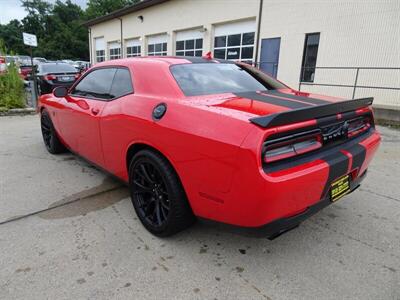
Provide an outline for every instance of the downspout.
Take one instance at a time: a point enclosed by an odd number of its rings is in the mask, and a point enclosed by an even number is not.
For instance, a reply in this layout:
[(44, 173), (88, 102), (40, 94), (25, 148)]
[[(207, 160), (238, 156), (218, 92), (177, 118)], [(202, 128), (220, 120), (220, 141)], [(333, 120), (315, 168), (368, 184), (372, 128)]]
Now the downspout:
[(261, 21), (262, 17), (263, 1), (264, 0), (260, 0), (259, 11), (258, 18), (257, 31), (256, 44), (255, 61), (255, 65), (257, 68), (257, 65), (259, 57), (258, 58), (259, 54), (260, 38)]
[(89, 26), (88, 30), (89, 38), (89, 57), (90, 65), (91, 65), (94, 63), (92, 62), (93, 52), (91, 38), (91, 29)]
[(120, 37), (121, 53), (121, 58), (124, 58), (124, 50), (123, 35), (123, 25), (122, 18), (118, 18), (120, 21)]

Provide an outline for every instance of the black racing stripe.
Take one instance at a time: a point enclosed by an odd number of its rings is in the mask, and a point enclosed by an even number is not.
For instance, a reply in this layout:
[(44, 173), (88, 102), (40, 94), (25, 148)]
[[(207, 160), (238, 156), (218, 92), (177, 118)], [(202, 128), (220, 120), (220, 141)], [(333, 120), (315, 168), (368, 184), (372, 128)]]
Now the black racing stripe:
[(342, 120), (338, 120), (336, 115), (331, 115), (333, 116), (329, 116), (316, 119), (318, 127), (319, 126), (330, 125), (334, 125), (336, 123), (340, 123), (341, 121)]
[(311, 105), (290, 100), (281, 99), (273, 97), (271, 97), (253, 92), (241, 92), (239, 93), (234, 93), (235, 95), (239, 97), (246, 98), (258, 101), (275, 105), (293, 109), (297, 109), (301, 108), (310, 107)]
[(281, 97), (289, 98), (295, 100), (297, 100), (305, 102), (312, 104), (319, 105), (329, 104), (333, 102), (331, 101), (308, 97), (295, 95), (293, 94), (284, 93), (277, 91), (267, 91), (263, 93), (274, 95)]
[(352, 154), (352, 163), (351, 170), (358, 169), (356, 168), (360, 169), (365, 160), (366, 156), (366, 151), (365, 147), (359, 144), (356, 144), (351, 147), (343, 149), (347, 151)]
[(347, 174), (349, 159), (346, 155), (341, 152), (337, 152), (326, 157), (323, 160), (328, 163), (329, 167), (329, 174), (322, 194), (320, 198), (322, 199), (326, 195), (330, 188), (332, 183), (335, 179), (339, 178)]

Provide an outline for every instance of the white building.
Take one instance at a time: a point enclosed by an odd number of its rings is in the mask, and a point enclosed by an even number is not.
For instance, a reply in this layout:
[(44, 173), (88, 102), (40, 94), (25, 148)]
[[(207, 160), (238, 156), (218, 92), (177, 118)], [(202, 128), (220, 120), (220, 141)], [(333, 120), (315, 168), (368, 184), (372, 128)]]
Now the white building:
[[(296, 89), (300, 86), (301, 90), (346, 97), (347, 98), (369, 96), (375, 96), (375, 105), (386, 105), (400, 109), (400, 0), (321, 0), (317, 1), (281, 0), (145, 0), (137, 4), (121, 9), (110, 14), (87, 22), (90, 39), (90, 55), (92, 63), (123, 57), (151, 55), (173, 55), (200, 56), (210, 51), (217, 58), (257, 62), (259, 67)], [(355, 82), (358, 87), (354, 89)]]

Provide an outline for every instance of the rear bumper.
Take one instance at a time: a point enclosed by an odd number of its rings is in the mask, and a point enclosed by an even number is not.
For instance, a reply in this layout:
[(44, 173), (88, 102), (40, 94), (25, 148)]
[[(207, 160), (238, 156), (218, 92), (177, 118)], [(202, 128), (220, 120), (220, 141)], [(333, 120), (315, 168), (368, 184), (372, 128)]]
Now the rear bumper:
[[(336, 202), (331, 201), (329, 194), (318, 202), (308, 207), (302, 212), (298, 214), (288, 217), (278, 219), (264, 225), (256, 227), (245, 227), (222, 223), (212, 222), (214, 221), (205, 220), (206, 224), (211, 222), (215, 226), (225, 231), (242, 235), (254, 237), (274, 239), (283, 234), (297, 227), (304, 221), (312, 216), (324, 208)], [(354, 191), (359, 187), (361, 182), (366, 176), (367, 171), (364, 171), (364, 173), (356, 179), (350, 182), (350, 191), (348, 194)]]
[(312, 156), (296, 161), (290, 160), (291, 165), (278, 170), (267, 170), (259, 168), (257, 173), (253, 171), (259, 167), (254, 159), (254, 154), (250, 151), (244, 151), (240, 152), (241, 164), (233, 177), (231, 190), (227, 193), (213, 194), (213, 198), (200, 197), (202, 206), (196, 207), (195, 214), (199, 217), (237, 226), (263, 232), (265, 236), (271, 236), (297, 225), (303, 220), (330, 203), (330, 191), (332, 183), (346, 175), (350, 176), (352, 185), (351, 191), (356, 189), (380, 144), (380, 135), (376, 130), (370, 132), (322, 153), (316, 157)]
[[(303, 212), (299, 214), (290, 217), (284, 218), (279, 219), (272, 222), (259, 227), (250, 228), (255, 232), (270, 239), (273, 239), (290, 230), (300, 225), (300, 223), (307, 219), (321, 210), (327, 206), (335, 202), (331, 201), (329, 194), (324, 199), (309, 207)], [(361, 181), (365, 178), (367, 171), (366, 171), (355, 180), (350, 182), (350, 193), (357, 189), (360, 185)]]

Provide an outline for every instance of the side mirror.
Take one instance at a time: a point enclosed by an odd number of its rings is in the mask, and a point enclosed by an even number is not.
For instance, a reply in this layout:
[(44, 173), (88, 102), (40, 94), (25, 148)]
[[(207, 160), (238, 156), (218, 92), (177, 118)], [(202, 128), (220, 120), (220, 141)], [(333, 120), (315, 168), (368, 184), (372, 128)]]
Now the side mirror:
[(60, 86), (62, 87), (56, 87), (53, 91), (53, 95), (56, 97), (66, 97), (68, 94), (68, 88), (64, 87)]

